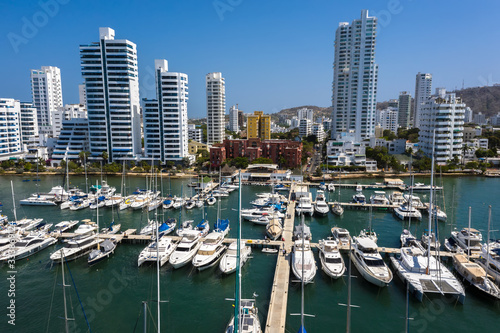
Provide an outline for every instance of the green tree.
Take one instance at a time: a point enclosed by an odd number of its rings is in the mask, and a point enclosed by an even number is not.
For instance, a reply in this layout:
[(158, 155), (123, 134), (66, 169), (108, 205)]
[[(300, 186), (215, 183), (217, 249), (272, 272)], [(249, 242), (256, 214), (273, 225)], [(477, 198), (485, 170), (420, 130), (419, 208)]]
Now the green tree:
[(24, 165), (24, 170), (26, 171), (30, 171), (32, 168), (32, 164), (30, 162), (26, 162)]
[(183, 168), (188, 168), (190, 165), (190, 161), (188, 157), (184, 157), (182, 160), (182, 164)]
[(107, 151), (103, 151), (101, 155), (102, 158), (104, 162), (105, 165), (108, 161), (109, 156)]
[(80, 164), (83, 165), (90, 155), (90, 152), (86, 151), (81, 151), (79, 154), (79, 156)]
[(273, 161), (271, 159), (263, 157), (260, 157), (258, 158), (254, 160), (253, 160), (251, 164), (273, 164)]
[(244, 169), (248, 167), (249, 162), (247, 157), (237, 157), (232, 160), (231, 161), (231, 165), (239, 169)]

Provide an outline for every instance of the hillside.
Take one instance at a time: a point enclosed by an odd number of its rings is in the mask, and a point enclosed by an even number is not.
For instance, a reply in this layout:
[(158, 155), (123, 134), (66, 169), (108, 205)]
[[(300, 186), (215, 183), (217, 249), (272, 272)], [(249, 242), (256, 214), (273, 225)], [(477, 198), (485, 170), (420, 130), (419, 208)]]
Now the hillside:
[(305, 105), (307, 106), (302, 106), (284, 109), (276, 113), (271, 114), (272, 119), (275, 121), (281, 116), (284, 116), (291, 119), (292, 116), (297, 116), (297, 110), (304, 108), (312, 109), (314, 114), (314, 119), (315, 119), (322, 116), (327, 117), (331, 117), (332, 109), (331, 107), (321, 107), (309, 105)]
[[(473, 110), (474, 114), (480, 112), (484, 114), (488, 117), (495, 115), (500, 111), (500, 86), (488, 86), (486, 87), (475, 87), (458, 90), (454, 91), (457, 95), (461, 97), (464, 103)], [(388, 101), (382, 101), (377, 103), (377, 109), (381, 110), (388, 107)]]
[(464, 103), (473, 110), (474, 114), (480, 112), (484, 114), (488, 117), (495, 115), (500, 111), (500, 86), (487, 86), (483, 87), (478, 87), (468, 88), (461, 90), (455, 91), (456, 95), (461, 97)]

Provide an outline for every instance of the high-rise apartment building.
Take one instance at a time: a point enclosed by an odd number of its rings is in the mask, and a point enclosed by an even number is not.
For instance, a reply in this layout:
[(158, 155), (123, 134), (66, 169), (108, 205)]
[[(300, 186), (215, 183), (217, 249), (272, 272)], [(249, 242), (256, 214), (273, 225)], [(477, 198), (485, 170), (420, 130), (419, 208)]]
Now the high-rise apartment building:
[(23, 151), (27, 152), (28, 148), (35, 147), (39, 146), (39, 131), (37, 119), (37, 110), (32, 103), (22, 102), (21, 101), (20, 106), (19, 120), (21, 132), (21, 140), (23, 147)]
[(304, 118), (299, 120), (299, 136), (301, 137), (305, 137), (311, 135), (312, 129), (312, 124), (311, 120), (307, 119), (308, 118)]
[(399, 94), (398, 108), (398, 121), (399, 127), (405, 128), (409, 128), (410, 127), (411, 105), (411, 96), (409, 92), (405, 91), (404, 91)]
[(313, 118), (314, 114), (312, 109), (303, 108), (298, 110), (297, 111), (297, 117), (299, 121), (302, 119), (308, 119), (312, 122), (314, 121)]
[(206, 74), (207, 113), (207, 142), (209, 145), (223, 141), (225, 136), (225, 80), (220, 72)]
[(239, 132), (239, 123), (238, 118), (239, 120), (239, 114), (238, 105), (232, 105), (229, 112), (229, 130), (233, 132)]
[(197, 141), (195, 142), (202, 143), (203, 141), (203, 131), (201, 128), (197, 128), (195, 124), (188, 124), (188, 140)]
[(413, 127), (420, 128), (421, 122), (421, 109), (423, 105), (432, 94), (432, 75), (428, 73), (421, 73), (419, 72), (416, 76), (415, 93), (413, 113)]
[(52, 134), (51, 112), (52, 112), (63, 106), (61, 76), (60, 70), (58, 67), (50, 66), (42, 66), (41, 69), (31, 70), (31, 89), (33, 106), (37, 108), (37, 120), (40, 134)]
[(79, 104), (84, 106), (86, 109), (86, 93), (85, 84), (80, 84), (79, 87)]
[(368, 10), (362, 10), (360, 19), (356, 19), (352, 23), (342, 22), (337, 29), (335, 40), (335, 52), (332, 102), (333, 106), (331, 139), (336, 137), (338, 133), (353, 131), (358, 142), (368, 138), (374, 135), (376, 102), (378, 71), (378, 66), (375, 62), (375, 50), (377, 26), (377, 18), (368, 16)]
[(80, 45), (81, 69), (85, 84), (89, 129), (90, 151), (92, 159), (102, 156), (103, 152), (107, 152), (109, 161), (132, 160), (142, 153), (140, 119), (140, 107), (138, 77), (137, 54), (136, 44), (126, 39), (115, 39), (115, 30), (107, 28), (99, 28), (99, 41), (88, 44)]
[(89, 125), (88, 120), (84, 118), (76, 118), (69, 120), (63, 120), (62, 127), (53, 152), (52, 154), (53, 164), (59, 164), (61, 160), (79, 160), (79, 154), (83, 151), (89, 151), (89, 130), (88, 132)]
[(254, 114), (247, 117), (247, 139), (255, 138), (259, 138), (263, 140), (269, 140), (271, 136), (271, 115), (264, 115), (263, 111), (254, 111)]
[(383, 130), (389, 130), (393, 132), (393, 133), (397, 133), (398, 123), (398, 110), (390, 107), (384, 110), (377, 110), (376, 113), (376, 123), (381, 126)]
[(162, 59), (160, 60), (155, 60), (156, 82), (157, 99), (151, 100), (143, 99), (143, 121), (145, 158), (149, 160), (158, 160), (165, 164), (168, 161), (180, 161), (188, 155), (188, 119), (187, 112), (188, 90), (188, 75), (183, 73), (171, 72), (168, 71), (168, 62)]
[(462, 149), (464, 125), (465, 111), (466, 105), (453, 93), (448, 93), (443, 89), (437, 89), (436, 94), (427, 99), (424, 105), (421, 106), (419, 140), (419, 146), (426, 155), (430, 157), (432, 153), (433, 135), (435, 130), (435, 162), (441, 164), (446, 164), (447, 160), (452, 160), (456, 155), (460, 160), (462, 153)]
[(8, 98), (0, 98), (0, 160), (6, 160), (12, 157), (20, 157), (22, 153), (22, 148), (20, 120), (20, 101)]

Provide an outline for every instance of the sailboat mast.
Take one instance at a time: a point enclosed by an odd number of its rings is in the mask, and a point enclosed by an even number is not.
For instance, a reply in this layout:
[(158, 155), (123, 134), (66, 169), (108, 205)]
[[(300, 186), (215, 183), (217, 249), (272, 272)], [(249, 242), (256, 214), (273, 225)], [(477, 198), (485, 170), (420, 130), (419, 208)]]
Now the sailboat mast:
[(157, 326), (158, 332), (161, 332), (160, 319), (160, 302), (161, 304), (160, 297), (160, 271), (159, 250), (159, 237), (158, 239), (159, 229), (157, 213), (157, 208), (155, 211), (156, 235), (157, 265), (157, 298), (158, 302), (157, 311), (157, 322), (158, 320)]
[(15, 201), (14, 192), (13, 183), (11, 179), (11, 184), (12, 198), (13, 204), (14, 218), (16, 222), (17, 220), (16, 205)]
[[(235, 328), (234, 332), (238, 333), (240, 325), (241, 317), (240, 319), (241, 305), (241, 272), (240, 268), (241, 262), (240, 256), (241, 254), (241, 250), (240, 246), (241, 242), (241, 182), (239, 183), (238, 204), (238, 215), (237, 238), (237, 254), (236, 258), (237, 262), (236, 269), (236, 277), (237, 275), (235, 290), (235, 301), (234, 328)], [(239, 177), (241, 177), (241, 169), (239, 172)]]
[(348, 258), (349, 256), (348, 271), (348, 275), (349, 273), (348, 280), (348, 293), (347, 308), (347, 312), (346, 331), (348, 333), (350, 333), (350, 327), (351, 307), (351, 250), (352, 252), (351, 243), (351, 237), (349, 237), (349, 253)]
[(467, 248), (468, 246), (467, 253), (467, 257), (469, 261), (470, 259), (469, 257), (470, 253), (470, 242), (471, 224), (471, 206), (469, 206), (468, 226), (469, 232), (467, 243)]
[(85, 178), (85, 182), (86, 194), (88, 194), (89, 193), (88, 188), (88, 183), (87, 172), (87, 168), (86, 155), (84, 152), (84, 164)]
[(428, 243), (428, 260), (427, 264), (426, 273), (428, 276), (430, 273), (430, 267), (431, 248), (430, 243), (431, 241), (430, 236), (431, 238), (432, 216), (432, 212), (433, 206), (432, 208), (433, 198), (433, 180), (434, 168), (435, 136), (435, 129), (433, 132), (433, 136), (431, 166), (431, 171), (430, 190), (429, 211), (428, 234), (429, 238)]
[(301, 276), (301, 331), (305, 330), (304, 329), (304, 254), (305, 250), (304, 245), (305, 245), (304, 236), (304, 230), (305, 226), (304, 221), (304, 214), (301, 210), (301, 215), (302, 219), (301, 224), (302, 222), (302, 258), (301, 267), (302, 271)]
[(64, 263), (63, 261), (64, 257), (64, 253), (62, 248), (61, 250), (61, 257), (62, 275), (62, 279), (63, 295), (64, 309), (65, 329), (66, 333), (69, 333), (68, 317), (67, 310), (66, 297), (65, 286), (66, 288), (65, 282)]
[(487, 245), (486, 262), (486, 270), (485, 268), (486, 274), (485, 279), (488, 279), (489, 260), (489, 256), (490, 256), (489, 252), (490, 236), (489, 237), (490, 232), (491, 214), (491, 205), (489, 205), (488, 210), (488, 223), (487, 238), (487, 242), (486, 247)]

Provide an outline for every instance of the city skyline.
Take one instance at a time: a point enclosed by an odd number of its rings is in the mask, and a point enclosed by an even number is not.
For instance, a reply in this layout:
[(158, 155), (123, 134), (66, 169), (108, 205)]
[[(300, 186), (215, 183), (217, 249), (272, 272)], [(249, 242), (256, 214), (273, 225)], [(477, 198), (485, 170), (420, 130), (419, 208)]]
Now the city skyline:
[[(339, 12), (339, 5), (323, 1), (305, 6), (300, 3), (231, 2), (219, 1), (198, 4), (169, 3), (163, 15), (171, 22), (167, 27), (155, 19), (163, 12), (152, 13), (147, 6), (137, 7), (132, 0), (128, 6), (114, 7), (109, 3), (103, 3), (98, 11), (92, 11), (88, 3), (49, 0), (41, 2), (29, 1), (22, 4), (1, 4), (2, 11), (9, 13), (2, 23), (3, 42), (6, 47), (0, 58), (10, 65), (4, 71), (9, 80), (1, 80), (0, 85), (3, 95), (24, 101), (30, 101), (29, 71), (44, 66), (60, 67), (65, 103), (79, 103), (78, 84), (82, 83), (78, 52), (78, 44), (95, 39), (95, 29), (107, 26), (119, 31), (119, 36), (137, 44), (138, 53), (140, 98), (155, 98), (153, 59), (164, 58), (175, 64), (174, 71), (187, 73), (190, 77), (190, 96), (188, 116), (194, 118), (206, 116), (204, 77), (209, 72), (221, 72), (227, 81), (226, 115), (230, 105), (239, 104), (241, 109), (249, 113), (258, 109), (271, 114), (287, 107), (306, 105), (330, 106), (331, 94), (334, 34), (340, 22), (352, 22), (364, 7), (379, 20), (379, 33), (377, 43), (377, 62), (380, 68), (377, 102), (397, 97), (400, 91), (414, 91), (414, 73), (424, 72), (433, 73), (436, 85), (452, 89), (494, 83), (500, 72), (491, 56), (499, 46), (494, 43), (485, 43), (485, 38), (493, 40), (497, 32), (493, 25), (493, 16), (498, 4), (462, 5), (441, 3), (439, 7), (430, 1), (411, 2), (403, 0), (377, 4), (366, 1), (344, 4)], [(465, 13), (470, 17), (480, 13), (485, 18), (472, 25), (462, 24)], [(462, 51), (450, 57), (446, 50), (460, 43)], [(137, 19), (134, 24), (122, 19), (133, 12)], [(415, 27), (421, 22), (421, 16), (434, 23)], [(302, 83), (296, 84), (296, 72), (301, 72)], [(215, 43), (208, 37), (216, 35), (221, 39)], [(169, 29), (180, 24), (186, 25), (184, 29)], [(477, 61), (471, 63), (472, 53)], [(299, 22), (308, 21), (307, 27)], [(71, 15), (78, 10), (79, 16)], [(147, 10), (148, 15), (140, 15)]]

